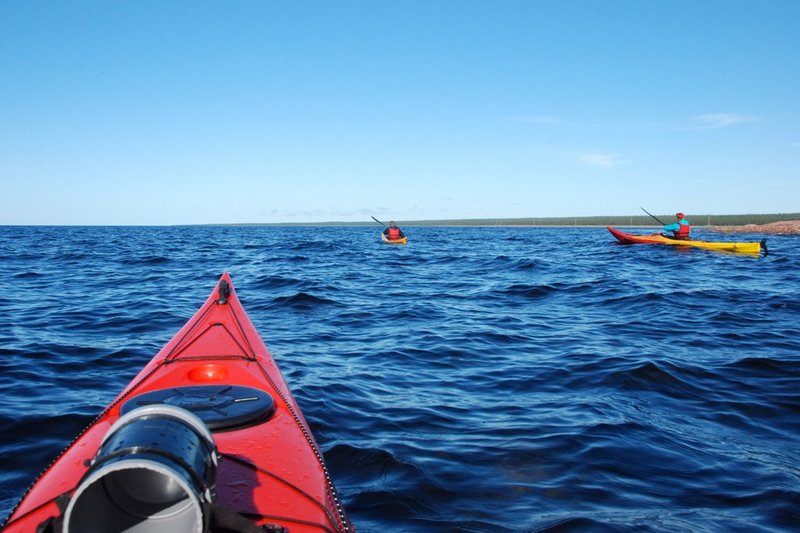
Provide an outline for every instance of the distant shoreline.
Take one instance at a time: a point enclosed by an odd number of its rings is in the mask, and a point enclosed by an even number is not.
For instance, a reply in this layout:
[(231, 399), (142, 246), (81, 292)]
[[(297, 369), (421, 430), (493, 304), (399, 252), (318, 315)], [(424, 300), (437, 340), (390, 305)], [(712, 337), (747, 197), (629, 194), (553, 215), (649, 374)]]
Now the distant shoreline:
[[(484, 219), (396, 220), (397, 225), (403, 227), (520, 227), (557, 228), (574, 227), (591, 228), (611, 226), (630, 228), (657, 228), (661, 226), (648, 216), (629, 216), (555, 217), (500, 218)], [(723, 232), (756, 232), (779, 233), (791, 234), (800, 233), (800, 229), (794, 229), (800, 222), (800, 213), (778, 213), (772, 214), (717, 215), (686, 215), (694, 227)], [(212, 226), (261, 226), (284, 227), (381, 227), (377, 222), (366, 220), (355, 222), (334, 221), (314, 222), (254, 222), (171, 224), (0, 224), (0, 227), (179, 227)], [(660, 220), (668, 223), (673, 221), (675, 215), (656, 215)]]
[(749, 224), (737, 226), (715, 226), (710, 229), (716, 231), (723, 233), (763, 233), (779, 235), (800, 235), (800, 219), (795, 220), (785, 220), (773, 222), (765, 224)]
[[(557, 217), (496, 218), (488, 219), (396, 220), (397, 225), (403, 227), (529, 227), (604, 227), (609, 226), (632, 227), (661, 227), (652, 217), (644, 215), (630, 216)], [(800, 220), (800, 213), (778, 213), (776, 214), (710, 215), (709, 214), (695, 215), (687, 214), (687, 219), (691, 221), (693, 226), (699, 228), (738, 227), (750, 225), (759, 225), (796, 220)], [(374, 221), (352, 222), (329, 221), (327, 222), (282, 223), (211, 224), (215, 225), (257, 225), (282, 226), (379, 226)], [(662, 222), (671, 223), (674, 219), (674, 215), (656, 215)]]

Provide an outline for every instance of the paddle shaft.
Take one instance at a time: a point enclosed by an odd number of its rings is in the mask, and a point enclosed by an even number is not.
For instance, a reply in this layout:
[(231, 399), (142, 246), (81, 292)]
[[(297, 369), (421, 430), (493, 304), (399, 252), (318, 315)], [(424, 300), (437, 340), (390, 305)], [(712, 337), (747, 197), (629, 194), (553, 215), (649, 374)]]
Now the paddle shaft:
[(666, 224), (650, 213), (642, 207), (639, 208), (643, 210), (643, 211), (654, 219), (662, 225), (664, 225)]
[(373, 216), (371, 218), (377, 222), (385, 227), (386, 227), (386, 224), (377, 219)]

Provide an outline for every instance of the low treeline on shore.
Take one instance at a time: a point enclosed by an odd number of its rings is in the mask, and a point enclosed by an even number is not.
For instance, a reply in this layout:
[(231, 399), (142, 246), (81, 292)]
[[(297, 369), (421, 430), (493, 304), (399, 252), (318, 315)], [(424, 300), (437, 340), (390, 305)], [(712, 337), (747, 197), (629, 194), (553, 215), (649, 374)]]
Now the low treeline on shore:
[[(396, 220), (397, 224), (402, 227), (425, 226), (550, 226), (556, 227), (571, 226), (610, 226), (633, 227), (652, 227), (658, 225), (654, 219), (646, 215), (627, 216), (556, 217), (495, 218), (491, 219), (453, 219), (431, 220)], [(800, 213), (756, 214), (728, 215), (696, 214), (687, 213), (686, 218), (696, 227), (708, 227), (761, 225), (790, 220), (800, 220)], [(375, 225), (375, 222), (366, 221), (362, 222), (336, 222), (271, 224), (269, 225), (318, 226), (352, 226)], [(674, 214), (656, 214), (660, 220), (668, 224), (674, 222)]]
[[(626, 226), (653, 226), (658, 224), (654, 219), (647, 215), (617, 216), (522, 218), (476, 219), (434, 220), (397, 221), (398, 225), (415, 226), (445, 226), (449, 225), (480, 226)], [(711, 215), (707, 214), (695, 215), (687, 213), (686, 218), (695, 226), (741, 226), (751, 224), (759, 225), (788, 220), (795, 220), (800, 219), (800, 213), (776, 214)], [(674, 223), (675, 219), (674, 214), (655, 215), (666, 224)]]

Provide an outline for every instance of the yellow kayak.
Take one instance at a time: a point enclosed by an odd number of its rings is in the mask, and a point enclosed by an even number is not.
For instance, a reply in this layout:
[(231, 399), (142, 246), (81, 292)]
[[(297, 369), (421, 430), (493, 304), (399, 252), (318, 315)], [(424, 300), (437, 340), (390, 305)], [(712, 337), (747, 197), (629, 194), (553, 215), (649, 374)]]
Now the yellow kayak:
[(382, 242), (389, 244), (407, 244), (407, 237), (403, 237), (399, 239), (393, 239), (395, 240), (390, 239), (385, 235), (382, 232), (381, 235)]
[(611, 227), (606, 227), (609, 231), (621, 244), (661, 244), (693, 247), (714, 250), (750, 254), (758, 254), (763, 250), (767, 255), (766, 239), (763, 239), (759, 242), (717, 242), (697, 240), (685, 240), (669, 238), (660, 234), (646, 235), (637, 235), (624, 232)]

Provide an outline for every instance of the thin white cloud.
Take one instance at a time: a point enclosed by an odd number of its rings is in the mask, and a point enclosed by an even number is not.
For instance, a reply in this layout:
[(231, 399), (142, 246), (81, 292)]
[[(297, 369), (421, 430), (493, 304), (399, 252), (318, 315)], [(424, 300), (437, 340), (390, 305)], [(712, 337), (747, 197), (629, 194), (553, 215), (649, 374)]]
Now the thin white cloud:
[(628, 123), (602, 122), (597, 123), (581, 122), (574, 122), (561, 118), (549, 116), (529, 116), (507, 117), (500, 120), (507, 122), (545, 126), (556, 126), (578, 130), (606, 130), (639, 132), (640, 131), (669, 131), (689, 129), (720, 129), (742, 124), (757, 122), (763, 119), (757, 116), (728, 113), (708, 113), (692, 117), (692, 123), (680, 125), (676, 123), (660, 122), (640, 122)]
[(732, 113), (711, 113), (697, 116), (696, 115), (695, 120), (702, 124), (703, 127), (710, 129), (724, 128), (739, 124), (755, 122), (759, 120), (758, 117), (734, 114)]
[(591, 151), (579, 154), (578, 154), (577, 159), (581, 162), (593, 166), (603, 168), (612, 168), (626, 162), (616, 154), (607, 153), (598, 151)]

